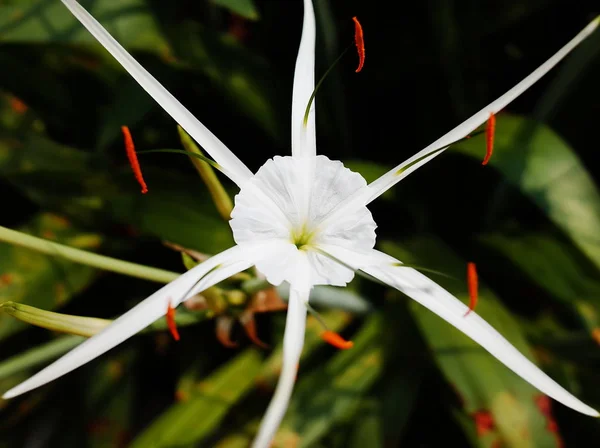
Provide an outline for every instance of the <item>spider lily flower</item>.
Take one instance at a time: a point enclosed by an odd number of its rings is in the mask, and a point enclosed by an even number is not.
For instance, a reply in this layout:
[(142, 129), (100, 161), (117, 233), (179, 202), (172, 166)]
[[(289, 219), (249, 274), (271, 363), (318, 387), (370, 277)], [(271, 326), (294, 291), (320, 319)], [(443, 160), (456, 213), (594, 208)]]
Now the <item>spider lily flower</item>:
[(483, 124), (538, 80), (595, 30), (600, 22), (600, 16), (546, 62), (508, 92), (430, 145), (370, 184), (339, 162), (316, 153), (314, 101), (305, 121), (305, 109), (314, 90), (315, 20), (312, 0), (304, 0), (303, 29), (294, 78), (292, 106), (292, 155), (270, 159), (254, 174), (223, 144), (121, 47), (95, 19), (74, 0), (61, 1), (155, 100), (210, 154), (226, 175), (241, 189), (235, 200), (230, 223), (236, 245), (198, 265), (156, 292), (119, 318), (114, 323), (26, 381), (7, 392), (5, 398), (14, 397), (54, 380), (111, 349), (166, 314), (169, 307), (175, 307), (195, 294), (238, 272), (254, 266), (275, 286), (285, 281), (291, 285), (283, 345), (283, 367), (275, 392), (254, 442), (254, 447), (268, 447), (285, 413), (292, 391), (303, 344), (310, 289), (315, 285), (345, 286), (359, 270), (400, 291), (429, 309), (470, 337), (509, 368), (547, 395), (584, 414), (599, 417), (598, 412), (580, 401), (539, 369), (475, 312), (468, 312), (468, 307), (427, 277), (397, 260), (374, 249), (376, 225), (367, 205), (405, 177), (443, 152), (451, 143), (464, 137)]

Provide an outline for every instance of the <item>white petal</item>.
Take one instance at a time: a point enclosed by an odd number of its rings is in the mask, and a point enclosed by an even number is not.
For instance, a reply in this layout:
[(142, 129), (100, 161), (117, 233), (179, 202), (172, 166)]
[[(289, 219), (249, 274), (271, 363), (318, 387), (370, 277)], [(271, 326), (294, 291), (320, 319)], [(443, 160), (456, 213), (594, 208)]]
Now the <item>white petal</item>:
[[(77, 347), (29, 379), (4, 394), (3, 398), (11, 398), (41, 386), (79, 367), (104, 353), (143, 329), (166, 314), (169, 302), (174, 307), (197, 292), (205, 289), (231, 275), (252, 266), (254, 253), (246, 246), (235, 246), (200, 264), (182, 275), (156, 292), (116, 320), (108, 327), (100, 333), (85, 341)], [(200, 285), (195, 284), (202, 278)], [(231, 271), (233, 265), (237, 271)], [(221, 265), (224, 269), (220, 270)]]
[(308, 298), (308, 292), (301, 293), (296, 290), (292, 289), (290, 294), (284, 339), (284, 349), (282, 371), (275, 391), (259, 430), (257, 436), (252, 445), (253, 448), (268, 448), (286, 412), (297, 374), (298, 365), (304, 341), (305, 326), (307, 310), (305, 305)]
[(61, 0), (72, 13), (105, 48), (154, 99), (168, 113), (208, 152), (223, 169), (230, 179), (240, 187), (252, 176), (252, 172), (213, 134), (198, 120), (148, 72), (82, 7), (74, 0)]
[[(491, 354), (524, 379), (544, 393), (567, 406), (584, 414), (596, 417), (600, 416), (598, 412), (579, 400), (548, 376), (514, 347), (497, 331), (478, 315), (474, 311), (465, 317), (468, 307), (441, 287), (413, 268), (393, 266), (388, 263), (376, 265), (370, 265), (374, 258), (359, 261), (361, 255), (355, 254), (347, 262), (355, 267), (359, 267), (368, 274), (401, 291), (448, 322), (478, 343)], [(393, 258), (386, 255), (380, 254), (389, 260)]]
[(299, 362), (304, 343), (307, 306), (310, 290), (309, 281), (310, 271), (308, 262), (306, 258), (298, 269), (298, 283), (291, 284), (283, 346), (283, 358), (282, 371), (275, 392), (260, 426), (257, 436), (252, 445), (253, 448), (268, 448), (286, 412), (295, 381)]
[(334, 221), (340, 216), (351, 212), (356, 208), (366, 205), (378, 197), (408, 175), (443, 152), (438, 150), (443, 149), (452, 143), (468, 135), (488, 120), (491, 112), (496, 114), (524, 92), (549, 71), (583, 41), (596, 30), (600, 22), (599, 16), (574, 38), (547, 61), (509, 91), (446, 134), (419, 152), (373, 182), (364, 190), (356, 194), (354, 198), (341, 205), (325, 219), (327, 223)]
[(305, 111), (309, 100), (314, 90), (315, 62), (315, 47), (316, 31), (315, 18), (312, 0), (304, 0), (304, 15), (302, 35), (295, 68), (292, 104), (292, 155), (298, 157), (308, 157), (316, 155), (315, 115), (315, 102), (313, 100), (306, 126), (304, 124)]

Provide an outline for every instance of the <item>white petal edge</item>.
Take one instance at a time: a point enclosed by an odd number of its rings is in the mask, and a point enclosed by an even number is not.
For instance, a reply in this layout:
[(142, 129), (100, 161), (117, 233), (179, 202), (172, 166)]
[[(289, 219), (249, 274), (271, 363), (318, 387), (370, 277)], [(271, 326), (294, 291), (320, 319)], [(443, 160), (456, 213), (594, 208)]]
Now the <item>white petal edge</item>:
[(185, 299), (252, 265), (258, 246), (251, 247), (247, 246), (235, 246), (211, 258), (188, 271), (170, 283), (166, 285), (117, 319), (106, 329), (81, 344), (62, 357), (27, 380), (6, 392), (2, 398), (12, 398), (48, 383), (66, 374), (106, 352), (124, 341), (166, 314), (169, 302), (174, 308)]
[(287, 410), (295, 382), (300, 358), (304, 343), (308, 299), (310, 293), (308, 260), (300, 270), (299, 277), (307, 281), (291, 285), (283, 344), (283, 359), (282, 370), (273, 396), (263, 419), (256, 437), (251, 448), (270, 448), (272, 440)]
[(241, 188), (247, 180), (252, 177), (252, 173), (238, 157), (234, 154), (211, 132), (197, 119), (146, 70), (90, 15), (76, 0), (61, 0), (70, 11), (139, 84), (148, 94), (206, 150), (223, 169), (224, 173)]
[(312, 102), (306, 126), (304, 124), (305, 111), (315, 86), (315, 53), (316, 27), (314, 11), (312, 0), (304, 0), (304, 14), (302, 35), (296, 62), (293, 86), (292, 107), (292, 156), (297, 157), (311, 157), (316, 155), (315, 101)]
[(598, 411), (583, 403), (552, 379), (522, 354), (496, 330), (474, 311), (465, 317), (468, 307), (436, 283), (412, 268), (395, 266), (390, 263), (402, 263), (386, 254), (374, 250), (368, 254), (351, 253), (345, 249), (337, 250), (329, 246), (328, 250), (347, 264), (363, 271), (384, 283), (399, 290), (449, 323), (479, 344), (507, 367), (542, 392), (574, 410), (593, 417), (600, 417)]
[[(431, 144), (368, 185), (365, 189), (356, 193), (354, 197), (349, 199), (342, 203), (326, 217), (321, 221), (324, 227), (342, 214), (350, 213), (355, 209), (367, 205), (407, 176), (442, 153), (452, 143), (465, 137), (487, 121), (491, 113), (496, 114), (523, 93), (540, 79), (597, 29), (600, 23), (600, 15), (587, 26), (576, 36), (549, 59), (523, 80), (503, 95), (482, 109), (474, 115)], [(409, 168), (405, 168), (413, 163)], [(421, 158), (418, 162), (414, 162)]]

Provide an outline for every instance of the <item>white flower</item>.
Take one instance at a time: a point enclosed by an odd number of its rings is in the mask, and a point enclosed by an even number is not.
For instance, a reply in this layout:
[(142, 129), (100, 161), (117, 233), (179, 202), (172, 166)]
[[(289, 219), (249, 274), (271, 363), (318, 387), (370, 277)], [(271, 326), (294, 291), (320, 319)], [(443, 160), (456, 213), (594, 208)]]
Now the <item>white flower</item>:
[(401, 267), (399, 261), (374, 249), (376, 224), (366, 206), (406, 176), (441, 153), (451, 143), (466, 136), (488, 120), (490, 113), (497, 113), (539, 79), (598, 27), (600, 18), (596, 19), (555, 55), (511, 90), (435, 142), (369, 185), (359, 174), (352, 172), (341, 163), (316, 154), (314, 102), (308, 120), (304, 123), (305, 108), (314, 89), (315, 22), (312, 0), (304, 0), (305, 10), (302, 37), (295, 71), (292, 107), (292, 155), (269, 160), (254, 174), (222, 143), (144, 69), (74, 0), (61, 0), (64, 4), (155, 100), (214, 158), (229, 178), (240, 187), (230, 222), (237, 245), (209, 259), (162, 288), (118, 319), (114, 323), (26, 381), (6, 393), (5, 398), (14, 397), (58, 378), (107, 351), (163, 316), (169, 305), (176, 306), (189, 297), (242, 270), (255, 266), (275, 285), (287, 280), (291, 287), (284, 340), (283, 368), (275, 393), (254, 443), (255, 447), (267, 447), (284, 416), (292, 390), (303, 345), (307, 304), (311, 287), (322, 284), (344, 286), (360, 270), (405, 293), (465, 333), (520, 376), (546, 394), (581, 413), (599, 417), (598, 412), (581, 402), (549, 377), (519, 352), (501, 335), (474, 312), (465, 317), (468, 307), (422, 274), (408, 267)]

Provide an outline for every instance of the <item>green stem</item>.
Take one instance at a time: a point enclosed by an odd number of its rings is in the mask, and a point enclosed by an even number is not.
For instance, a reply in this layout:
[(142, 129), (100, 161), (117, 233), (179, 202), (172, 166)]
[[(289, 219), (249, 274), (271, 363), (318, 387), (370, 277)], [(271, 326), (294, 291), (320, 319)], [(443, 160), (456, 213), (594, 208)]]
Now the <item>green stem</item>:
[(38, 252), (53, 256), (57, 256), (73, 262), (133, 277), (144, 279), (161, 283), (168, 283), (177, 278), (180, 274), (173, 272), (137, 264), (101, 255), (74, 248), (16, 231), (0, 226), (0, 241), (23, 247)]
[[(231, 213), (233, 209), (233, 204), (229, 195), (219, 180), (216, 174), (209, 163), (201, 158), (195, 157), (190, 157), (191, 161), (209, 190), (211, 196), (220, 215), (227, 223), (231, 218)], [(178, 130), (181, 142), (187, 151), (194, 155), (206, 158), (200, 149), (182, 127), (178, 125)]]

